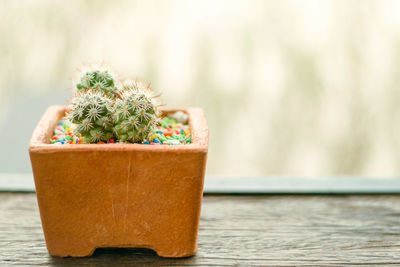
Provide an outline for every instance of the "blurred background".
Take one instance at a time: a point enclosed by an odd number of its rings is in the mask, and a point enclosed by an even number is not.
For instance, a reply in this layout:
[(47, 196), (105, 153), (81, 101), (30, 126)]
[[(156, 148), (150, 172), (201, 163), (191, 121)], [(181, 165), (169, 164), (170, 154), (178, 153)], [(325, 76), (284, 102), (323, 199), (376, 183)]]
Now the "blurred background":
[(163, 101), (168, 107), (200, 106), (205, 109), (211, 134), (207, 171), (207, 175), (241, 176), (286, 175), (314, 177), (351, 175), (388, 177), (399, 176), (400, 170), (400, 18), (400, 1), (327, 1), (323, 0), (275, 1), (108, 1), (1, 0), (0, 8), (0, 172), (15, 172), (22, 173), (31, 171), (27, 147), (33, 129), (47, 107), (53, 104), (66, 104), (71, 95), (72, 78), (81, 64), (104, 61), (124, 77), (139, 78), (151, 83), (152, 87), (162, 93)]

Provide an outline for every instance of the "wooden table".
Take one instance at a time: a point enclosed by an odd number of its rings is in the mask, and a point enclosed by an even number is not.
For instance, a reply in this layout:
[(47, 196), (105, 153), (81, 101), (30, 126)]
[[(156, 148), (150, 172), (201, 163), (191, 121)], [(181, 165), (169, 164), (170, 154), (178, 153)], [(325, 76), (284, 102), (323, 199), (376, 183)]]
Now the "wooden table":
[(196, 256), (183, 259), (165, 259), (157, 257), (152, 251), (140, 249), (97, 249), (93, 257), (83, 258), (59, 258), (49, 256), (45, 247), (35, 193), (0, 193), (0, 266), (28, 266), (32, 265), (51, 266), (212, 266), (230, 266), (235, 265), (252, 266), (322, 266), (367, 265), (400, 265), (400, 195), (339, 195), (335, 196), (297, 195), (276, 196), (272, 195), (206, 195), (204, 199), (199, 233), (198, 252)]

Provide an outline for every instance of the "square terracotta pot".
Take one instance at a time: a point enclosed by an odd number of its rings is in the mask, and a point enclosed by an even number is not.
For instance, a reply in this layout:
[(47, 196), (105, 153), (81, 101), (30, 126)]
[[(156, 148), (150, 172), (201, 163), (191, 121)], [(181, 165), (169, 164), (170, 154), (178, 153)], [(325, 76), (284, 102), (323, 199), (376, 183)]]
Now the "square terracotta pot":
[[(204, 178), (208, 145), (208, 129), (203, 111), (197, 108), (180, 109), (188, 114), (192, 140), (192, 144), (177, 146), (154, 146), (138, 144), (101, 144), (51, 145), (49, 141), (58, 122), (64, 115), (66, 110), (65, 106), (51, 106), (45, 113), (34, 131), (29, 148), (41, 218), (48, 251), (51, 255), (64, 257), (69, 256), (79, 257), (91, 255), (98, 247), (132, 247), (153, 249), (160, 257), (183, 257), (194, 255), (197, 249), (197, 237), (202, 199)], [(178, 110), (164, 110), (164, 114)]]

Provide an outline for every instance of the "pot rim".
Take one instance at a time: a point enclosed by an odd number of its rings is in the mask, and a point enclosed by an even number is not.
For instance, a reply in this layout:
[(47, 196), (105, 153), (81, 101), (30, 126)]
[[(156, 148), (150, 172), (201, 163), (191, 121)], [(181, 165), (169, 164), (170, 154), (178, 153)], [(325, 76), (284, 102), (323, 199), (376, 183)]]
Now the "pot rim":
[(49, 153), (72, 151), (76, 152), (81, 151), (146, 151), (169, 152), (174, 151), (175, 153), (179, 153), (198, 151), (207, 153), (208, 149), (208, 137), (209, 135), (208, 128), (203, 109), (199, 108), (191, 107), (186, 108), (160, 109), (163, 114), (166, 114), (178, 111), (183, 111), (189, 116), (189, 125), (192, 137), (192, 143), (183, 145), (172, 145), (166, 146), (162, 145), (126, 144), (101, 144), (57, 145), (50, 144), (50, 139), (57, 124), (65, 114), (67, 107), (54, 105), (49, 107), (44, 114), (33, 132), (29, 145), (29, 152)]

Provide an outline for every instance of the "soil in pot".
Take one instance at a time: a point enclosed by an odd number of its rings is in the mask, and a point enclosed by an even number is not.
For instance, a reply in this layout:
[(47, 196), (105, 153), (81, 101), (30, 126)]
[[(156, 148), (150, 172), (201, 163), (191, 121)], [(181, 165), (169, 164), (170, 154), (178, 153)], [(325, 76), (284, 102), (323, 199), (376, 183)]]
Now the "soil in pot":
[[(180, 110), (172, 114), (168, 114), (161, 119), (160, 125), (147, 140), (145, 140), (140, 144), (153, 145), (183, 145), (191, 143), (191, 138), (190, 129), (188, 123), (188, 116)], [(84, 137), (75, 134), (76, 125), (72, 123), (65, 118), (63, 118), (57, 125), (50, 142), (52, 144), (58, 145), (79, 144), (84, 143)], [(113, 144), (119, 141), (112, 138), (106, 142), (108, 144)], [(96, 144), (105, 144), (105, 142), (99, 142)]]

